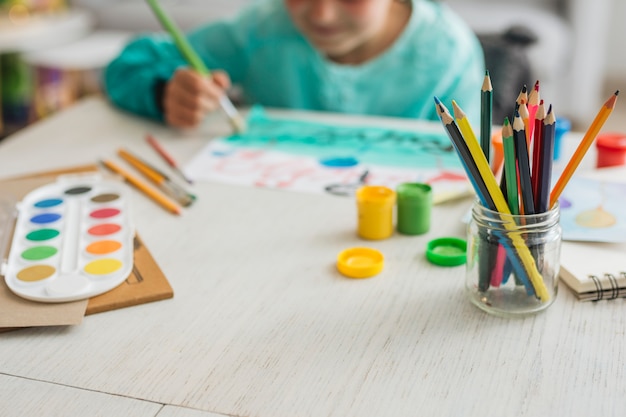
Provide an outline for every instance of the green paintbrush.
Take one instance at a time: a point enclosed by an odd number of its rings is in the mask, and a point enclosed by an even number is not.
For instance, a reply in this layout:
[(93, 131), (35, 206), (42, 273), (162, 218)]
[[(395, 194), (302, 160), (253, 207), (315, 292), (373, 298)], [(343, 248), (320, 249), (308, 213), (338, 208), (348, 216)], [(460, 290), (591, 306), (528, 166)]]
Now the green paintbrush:
[[(193, 49), (184, 35), (175, 24), (165, 13), (156, 0), (146, 0), (150, 6), (163, 27), (167, 30), (172, 37), (178, 49), (185, 59), (193, 69), (202, 75), (210, 75), (210, 70), (206, 67), (201, 59)], [(225, 94), (220, 99), (220, 105), (229, 118), (232, 125), (236, 132), (241, 133), (246, 130), (246, 123), (237, 110)]]

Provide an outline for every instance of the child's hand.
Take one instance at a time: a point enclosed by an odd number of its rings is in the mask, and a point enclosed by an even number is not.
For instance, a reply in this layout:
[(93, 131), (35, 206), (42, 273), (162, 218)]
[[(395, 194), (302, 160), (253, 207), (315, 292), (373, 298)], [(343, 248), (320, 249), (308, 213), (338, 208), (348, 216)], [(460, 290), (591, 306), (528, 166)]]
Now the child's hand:
[(189, 68), (182, 68), (177, 70), (166, 86), (163, 101), (165, 121), (170, 125), (181, 128), (192, 128), (198, 126), (206, 114), (219, 108), (219, 99), (230, 86), (230, 79), (224, 71), (213, 71), (209, 77), (203, 76)]

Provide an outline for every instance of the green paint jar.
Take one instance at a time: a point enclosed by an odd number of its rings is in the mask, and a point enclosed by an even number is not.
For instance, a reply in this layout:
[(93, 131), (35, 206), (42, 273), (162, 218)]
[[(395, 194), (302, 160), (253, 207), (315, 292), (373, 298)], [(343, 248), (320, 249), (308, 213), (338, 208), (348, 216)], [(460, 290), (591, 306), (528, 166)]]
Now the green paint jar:
[(430, 185), (422, 183), (403, 183), (397, 186), (397, 228), (398, 232), (408, 235), (419, 235), (428, 232), (430, 228), (432, 203), (432, 189)]

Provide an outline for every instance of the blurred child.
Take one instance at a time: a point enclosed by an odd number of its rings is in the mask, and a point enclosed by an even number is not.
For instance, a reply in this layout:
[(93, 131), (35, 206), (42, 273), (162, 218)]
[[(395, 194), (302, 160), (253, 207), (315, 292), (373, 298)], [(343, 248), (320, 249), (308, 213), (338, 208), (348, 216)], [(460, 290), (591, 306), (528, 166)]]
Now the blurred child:
[(258, 104), (269, 107), (438, 120), (433, 101), (435, 94), (446, 104), (455, 99), (470, 117), (479, 118), (480, 93), (485, 71), (483, 53), (477, 38), (464, 22), (445, 5), (427, 0), (257, 0), (233, 20), (210, 23), (187, 34), (190, 43), (212, 71), (210, 76), (204, 77), (189, 68), (168, 35), (143, 36), (133, 40), (104, 71), (105, 91), (114, 104), (133, 113), (161, 120), (178, 128), (195, 128), (208, 113), (219, 107), (218, 99), (234, 84), (240, 86), (246, 104)]

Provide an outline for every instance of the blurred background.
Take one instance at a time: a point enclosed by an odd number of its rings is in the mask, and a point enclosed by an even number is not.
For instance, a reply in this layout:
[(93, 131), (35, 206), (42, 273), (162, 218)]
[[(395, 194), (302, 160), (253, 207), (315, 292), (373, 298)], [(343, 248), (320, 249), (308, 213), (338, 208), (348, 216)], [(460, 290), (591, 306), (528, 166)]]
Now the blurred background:
[[(626, 55), (619, 44), (626, 36), (626, 29), (622, 21), (626, 13), (626, 2), (612, 0), (439, 0), (458, 12), (479, 36), (485, 50), (486, 60), (494, 85), (494, 95), (507, 105), (525, 83), (530, 89), (539, 79), (541, 97), (554, 106), (557, 117), (568, 118), (576, 129), (584, 130), (608, 96), (617, 89), (626, 89)], [(134, 34), (149, 31), (159, 31), (160, 27), (144, 0), (0, 0), (0, 138), (71, 105), (84, 96), (100, 94), (100, 71)], [(252, 0), (161, 0), (162, 6), (184, 30), (212, 20), (231, 17)], [(626, 112), (619, 104), (605, 128), (626, 132)]]

